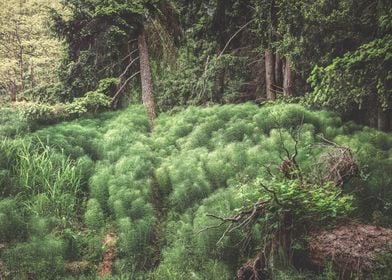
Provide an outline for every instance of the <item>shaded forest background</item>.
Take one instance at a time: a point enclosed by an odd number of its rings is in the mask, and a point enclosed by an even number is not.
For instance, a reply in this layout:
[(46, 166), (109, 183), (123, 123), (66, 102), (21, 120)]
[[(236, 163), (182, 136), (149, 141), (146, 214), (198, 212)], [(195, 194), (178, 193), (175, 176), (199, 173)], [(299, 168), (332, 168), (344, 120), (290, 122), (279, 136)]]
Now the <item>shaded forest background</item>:
[[(3, 1), (0, 52), (2, 63), (0, 71), (0, 88), (4, 101), (23, 101), (27, 111), (36, 112), (31, 117), (44, 119), (47, 113), (61, 118), (95, 108), (118, 107), (139, 99), (141, 84), (139, 76), (140, 69), (140, 36), (146, 41), (147, 62), (151, 74), (150, 82), (158, 111), (166, 111), (177, 106), (210, 104), (238, 103), (250, 100), (260, 102), (275, 100), (306, 103), (316, 107), (326, 107), (342, 112), (346, 118), (384, 130), (390, 129), (391, 83), (391, 9), (389, 1), (211, 1), (69, 1), (22, 0), (18, 1)], [(56, 110), (49, 105), (65, 104)], [(72, 107), (71, 102), (81, 103)]]

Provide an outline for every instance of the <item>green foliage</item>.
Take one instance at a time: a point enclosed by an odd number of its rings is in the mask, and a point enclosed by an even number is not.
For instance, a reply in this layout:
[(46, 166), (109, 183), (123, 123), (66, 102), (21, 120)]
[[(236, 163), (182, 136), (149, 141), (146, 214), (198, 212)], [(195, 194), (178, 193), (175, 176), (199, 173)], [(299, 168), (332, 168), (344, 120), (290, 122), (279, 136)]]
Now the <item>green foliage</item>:
[[(279, 205), (269, 204), (271, 208), (267, 211), (272, 214), (265, 219), (272, 219), (264, 221), (272, 227), (278, 226), (279, 220), (275, 218), (279, 217), (279, 211), (286, 209), (291, 209), (293, 216), (293, 220), (301, 227), (310, 224), (317, 227), (328, 224), (331, 221), (341, 218), (345, 218), (351, 214), (354, 209), (353, 204), (354, 199), (352, 195), (340, 195), (340, 190), (332, 183), (328, 183), (323, 186), (315, 185), (309, 185), (301, 186), (301, 182), (296, 180), (289, 180), (275, 179), (267, 183), (270, 188), (275, 192), (279, 201), (283, 205), (281, 210)], [(255, 197), (262, 201), (266, 200), (271, 195), (264, 190)], [(250, 193), (252, 189), (260, 191), (260, 181), (256, 181), (250, 188)], [(248, 199), (253, 200), (249, 196)]]
[[(190, 45), (195, 49), (189, 50), (189, 48), (180, 49), (175, 65), (171, 67), (171, 71), (161, 71), (158, 67), (157, 78), (157, 105), (163, 112), (176, 106), (197, 105), (208, 103), (229, 103), (238, 100), (239, 91), (244, 87), (244, 83), (243, 79), (239, 78), (240, 74), (249, 71), (246, 67), (246, 59), (229, 54), (213, 54), (213, 46), (208, 46), (201, 55), (195, 55), (196, 47)], [(218, 94), (217, 82), (221, 77), (223, 72), (224, 92)]]
[(57, 73), (56, 69), (63, 51), (62, 42), (54, 38), (50, 33), (50, 25), (47, 12), (48, 7), (54, 8), (58, 8), (58, 1), (28, 0), (21, 2), (12, 0), (2, 3), (0, 14), (0, 58), (2, 62), (0, 66), (0, 95), (7, 95), (12, 102), (19, 98), (23, 99), (25, 90), (29, 91), (29, 95), (33, 92), (48, 90), (48, 95), (53, 102), (52, 95), (54, 88), (50, 85), (58, 83)]
[(392, 275), (391, 267), (392, 263), (392, 257), (390, 253), (386, 255), (378, 258), (381, 258), (381, 261), (378, 267), (377, 267), (372, 275), (372, 278), (376, 280), (380, 280), (389, 279)]
[[(243, 252), (235, 245), (245, 237), (239, 230), (226, 237), (219, 244), (215, 244), (225, 231), (224, 227), (200, 231), (220, 222), (205, 215), (209, 213), (224, 217), (255, 201), (270, 199), (270, 193), (263, 191), (257, 180), (261, 180), (275, 191), (287, 208), (292, 209), (299, 227), (308, 225), (321, 226), (353, 213), (354, 207), (360, 205), (362, 216), (375, 210), (382, 211), (381, 217), (389, 217), (389, 203), (383, 204), (384, 210), (373, 204), (366, 204), (366, 193), (358, 194), (354, 197), (348, 194), (339, 195), (340, 190), (328, 183), (324, 185), (310, 184), (303, 188), (299, 188), (300, 182), (282, 179), (277, 168), (285, 157), (284, 146), (293, 154), (296, 139), (298, 139), (298, 153), (297, 160), (303, 172), (311, 177), (321, 157), (329, 148), (318, 135), (322, 134), (337, 143), (351, 147), (366, 173), (372, 170), (378, 174), (372, 179), (370, 174), (366, 182), (356, 178), (345, 185), (350, 191), (362, 181), (363, 188), (374, 191), (373, 195), (390, 193), (386, 189), (380, 190), (377, 186), (390, 186), (386, 170), (392, 169), (382, 158), (388, 154), (382, 151), (390, 151), (390, 136), (351, 124), (343, 124), (337, 115), (323, 111), (310, 111), (299, 105), (291, 104), (258, 107), (251, 104), (216, 106), (201, 109), (192, 107), (172, 115), (161, 114), (154, 129), (155, 149), (160, 158), (155, 172), (157, 180), (165, 197), (168, 213), (165, 237), (167, 244), (164, 250), (163, 261), (154, 274), (174, 278), (200, 276), (207, 265), (203, 260), (212, 259), (233, 268), (238, 267), (246, 256), (255, 254), (250, 250), (258, 245), (251, 245)], [(272, 203), (268, 206), (268, 215), (259, 223), (267, 228), (255, 227), (252, 240), (256, 244), (261, 244), (262, 232), (277, 229), (282, 209), (279, 205)], [(380, 167), (366, 165), (371, 156), (378, 163), (383, 162), (384, 169), (377, 171)], [(369, 180), (379, 180), (372, 187)], [(349, 141), (349, 139), (358, 139), (358, 144)], [(308, 276), (295, 273), (301, 279)], [(271, 180), (270, 171), (277, 179)], [(363, 147), (365, 142), (370, 147)]]
[(64, 120), (74, 119), (88, 113), (95, 113), (109, 109), (111, 105), (111, 100), (107, 92), (117, 81), (109, 80), (104, 80), (97, 90), (88, 92), (82, 97), (76, 98), (70, 103), (58, 103), (54, 105), (50, 105), (45, 103), (28, 103), (22, 104), (23, 111), (27, 119), (31, 122), (36, 122), (45, 124), (48, 123), (55, 123)]
[(4, 250), (1, 254), (2, 259), (5, 263), (7, 268), (11, 271), (11, 277), (14, 279), (29, 279), (30, 275), (35, 275), (43, 279), (58, 279), (64, 270), (64, 262), (63, 258), (65, 246), (63, 242), (53, 235), (48, 235), (41, 238), (34, 238), (28, 242), (18, 244), (12, 248)]
[(160, 8), (169, 2), (154, 0), (144, 0), (130, 1), (114, 0), (106, 1), (85, 0), (81, 1), (65, 1), (61, 3), (63, 9), (52, 10), (53, 32), (66, 43), (67, 51), (60, 67), (61, 80), (72, 97), (83, 97), (86, 92), (92, 91), (99, 86), (100, 81), (109, 77), (120, 77), (126, 68), (126, 74), (136, 73), (135, 68), (128, 69), (127, 66), (129, 62), (128, 58), (132, 56), (132, 50), (137, 48), (136, 39), (141, 29), (147, 20), (153, 17), (158, 17), (162, 15)]
[(315, 67), (308, 81), (313, 88), (313, 92), (309, 99), (313, 103), (338, 109), (342, 111), (346, 111), (354, 108), (358, 109), (367, 108), (371, 106), (376, 106), (386, 110), (391, 108), (392, 94), (390, 85), (392, 84), (390, 67), (392, 60), (391, 54), (392, 36), (388, 35), (380, 39), (377, 39), (360, 47), (357, 51), (346, 53), (343, 57), (334, 59), (333, 63), (325, 67)]
[(9, 242), (16, 239), (21, 239), (25, 238), (27, 231), (26, 225), (24, 222), (24, 214), (20, 204), (17, 200), (9, 198), (0, 200), (0, 242)]
[[(151, 238), (155, 221), (154, 211), (150, 203), (151, 190), (150, 185), (150, 178), (152, 174), (153, 156), (150, 146), (151, 142), (147, 135), (149, 128), (149, 122), (144, 109), (139, 106), (133, 106), (119, 114), (110, 122), (102, 133), (102, 143), (100, 160), (96, 165), (95, 171), (89, 181), (90, 196), (93, 200), (95, 207), (100, 207), (105, 217), (109, 217), (114, 223), (119, 240), (119, 255), (118, 266), (121, 273), (130, 272), (131, 268), (141, 270), (152, 257)], [(91, 229), (98, 230), (100, 225), (96, 227), (92, 225)], [(90, 219), (96, 219), (93, 215)]]
[[(265, 232), (272, 231), (278, 227), (283, 209), (291, 209), (299, 230), (306, 225), (321, 226), (351, 215), (388, 226), (390, 222), (390, 159), (392, 144), (391, 135), (349, 123), (342, 123), (338, 115), (324, 111), (310, 111), (297, 104), (268, 105), (261, 107), (248, 103), (240, 105), (213, 106), (204, 108), (190, 107), (176, 113), (161, 114), (151, 134), (145, 109), (141, 106), (131, 106), (122, 112), (98, 114), (95, 118), (84, 118), (47, 127), (17, 140), (3, 140), (0, 144), (0, 239), (7, 247), (1, 252), (7, 271), (15, 271), (21, 279), (31, 272), (41, 279), (50, 279), (54, 277), (49, 271), (55, 271), (57, 277), (65, 277), (64, 262), (88, 259), (93, 267), (98, 265), (102, 258), (105, 229), (117, 236), (117, 255), (114, 270), (118, 278), (150, 279), (229, 279), (245, 260), (255, 255), (255, 251), (265, 239)], [(330, 183), (318, 184), (311, 181), (317, 174), (320, 159), (332, 148), (321, 139), (320, 134), (332, 141), (350, 147), (363, 171), (362, 178), (354, 178), (343, 186), (343, 193)], [(225, 226), (204, 230), (220, 222), (205, 214), (213, 214), (224, 217), (238, 212), (255, 202), (274, 198), (260, 186), (261, 181), (275, 192), (283, 207), (272, 200), (267, 207), (270, 214), (260, 217), (259, 223), (252, 228), (250, 242), (244, 247), (240, 246), (245, 233), (240, 230), (231, 233), (218, 242), (225, 230)], [(293, 154), (297, 140), (297, 160), (302, 170), (309, 178), (302, 188), (300, 181), (284, 179), (277, 167), (286, 156), (284, 148)], [(310, 278), (314, 276), (298, 273), (286, 267), (276, 272), (277, 277)], [(158, 244), (161, 251), (161, 263), (156, 269), (146, 272), (153, 265)], [(304, 241), (299, 238), (295, 243), (298, 247)]]
[(0, 139), (6, 137), (13, 137), (18, 135), (23, 134), (29, 131), (29, 125), (28, 121), (24, 118), (23, 111), (16, 107), (0, 107), (0, 117), (1, 121), (0, 126)]
[(363, 128), (362, 130), (350, 136), (351, 137), (340, 135), (334, 139), (340, 144), (349, 146), (355, 152), (357, 159), (361, 164), (363, 169), (363, 173), (364, 180), (353, 180), (348, 183), (347, 188), (353, 190), (357, 189), (361, 190), (358, 201), (361, 214), (369, 220), (386, 226), (390, 225), (392, 209), (390, 202), (392, 198), (389, 189), (392, 182), (389, 173), (392, 167), (392, 163), (390, 157), (392, 145), (392, 139), (391, 135), (367, 128)]
[(22, 93), (23, 97), (23, 101), (24, 100), (31, 102), (44, 103), (52, 105), (54, 105), (57, 103), (63, 102), (68, 99), (66, 95), (67, 93), (62, 84), (58, 83), (54, 83), (54, 84), (43, 85), (41, 86), (32, 88), (27, 90)]
[(99, 202), (95, 199), (90, 199), (87, 204), (85, 215), (85, 223), (89, 229), (94, 230), (98, 230), (104, 227), (104, 216), (101, 208)]
[(13, 191), (18, 193), (22, 196), (30, 197), (29, 202), (26, 203), (26, 207), (35, 215), (44, 216), (48, 214), (65, 222), (72, 222), (75, 218), (75, 209), (77, 206), (77, 199), (79, 191), (80, 180), (76, 165), (63, 155), (52, 153), (48, 147), (40, 147), (33, 149), (28, 145), (23, 145), (16, 155), (19, 159), (13, 171), (18, 175), (15, 183), (20, 188)]

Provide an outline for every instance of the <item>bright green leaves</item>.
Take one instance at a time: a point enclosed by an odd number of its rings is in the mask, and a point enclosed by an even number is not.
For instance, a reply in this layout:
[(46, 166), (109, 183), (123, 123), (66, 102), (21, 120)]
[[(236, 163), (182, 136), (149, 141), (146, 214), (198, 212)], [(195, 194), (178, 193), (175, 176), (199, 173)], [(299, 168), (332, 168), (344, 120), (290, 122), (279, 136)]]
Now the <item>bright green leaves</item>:
[[(354, 199), (352, 195), (345, 194), (341, 194), (341, 190), (331, 183), (320, 186), (315, 184), (301, 185), (302, 183), (298, 180), (291, 180), (274, 178), (269, 180), (256, 179), (251, 188), (259, 190), (259, 200), (264, 201), (271, 200), (271, 202), (267, 207), (269, 212), (292, 211), (294, 221), (296, 221), (296, 226), (305, 226), (309, 224), (313, 226), (322, 226), (329, 222), (333, 221), (340, 218), (345, 218), (352, 213), (354, 209), (353, 205)], [(280, 204), (274, 201), (274, 196), (270, 193), (261, 188), (260, 184), (268, 185), (266, 186), (275, 193)], [(280, 221), (266, 221), (267, 224), (273, 224)], [(265, 218), (276, 218), (276, 216), (272, 215)]]

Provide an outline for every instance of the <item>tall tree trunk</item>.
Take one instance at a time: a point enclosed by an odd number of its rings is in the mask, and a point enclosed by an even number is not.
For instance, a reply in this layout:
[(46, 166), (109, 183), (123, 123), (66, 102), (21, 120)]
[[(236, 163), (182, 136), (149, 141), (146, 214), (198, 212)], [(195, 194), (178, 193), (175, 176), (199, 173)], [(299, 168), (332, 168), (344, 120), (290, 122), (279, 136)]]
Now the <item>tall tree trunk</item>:
[(149, 62), (149, 56), (148, 49), (146, 41), (146, 36), (144, 27), (143, 27), (138, 37), (138, 44), (140, 64), (141, 85), (142, 89), (142, 99), (143, 103), (146, 108), (151, 122), (156, 118), (156, 114), (155, 101), (153, 93), (153, 83), (150, 65)]
[(214, 89), (212, 101), (217, 103), (221, 103), (224, 94), (225, 80), (225, 69), (221, 69), (219, 70), (218, 71), (217, 76), (215, 79)]
[(287, 97), (293, 96), (294, 84), (294, 75), (291, 69), (289, 59), (286, 58), (284, 64), (283, 86), (283, 88), (284, 96)]
[[(223, 51), (227, 41), (225, 29), (226, 25), (226, 8), (227, 0), (217, 0), (217, 6), (215, 12), (213, 16), (212, 24), (212, 28), (213, 32), (216, 32), (217, 36), (217, 41), (218, 45), (216, 54), (219, 55)], [(214, 87), (212, 95), (212, 101), (217, 103), (221, 103), (224, 94), (225, 80), (225, 76), (226, 72), (224, 67), (219, 67), (221, 68), (217, 70), (214, 83)]]
[(279, 54), (276, 54), (275, 57), (275, 81), (276, 89), (280, 92), (283, 87), (283, 63), (282, 59)]
[(270, 50), (266, 50), (265, 53), (265, 59), (266, 79), (266, 91), (267, 99), (270, 100), (275, 100), (276, 96), (274, 91), (273, 86), (275, 83), (275, 70), (274, 55)]

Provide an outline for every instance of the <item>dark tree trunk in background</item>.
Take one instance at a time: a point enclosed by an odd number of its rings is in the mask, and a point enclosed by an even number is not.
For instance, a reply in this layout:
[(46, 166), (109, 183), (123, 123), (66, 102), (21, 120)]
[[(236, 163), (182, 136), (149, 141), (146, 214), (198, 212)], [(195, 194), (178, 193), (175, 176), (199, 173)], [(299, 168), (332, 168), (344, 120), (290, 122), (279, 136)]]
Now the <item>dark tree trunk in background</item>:
[(145, 31), (144, 27), (143, 27), (138, 37), (138, 44), (140, 64), (141, 85), (142, 89), (142, 99), (143, 103), (147, 110), (149, 118), (151, 122), (156, 118), (156, 114), (155, 101), (153, 93), (153, 83), (149, 59), (148, 47), (147, 47)]
[(381, 108), (378, 108), (377, 126), (378, 129), (384, 131), (388, 131), (389, 129), (389, 120), (387, 111), (385, 111)]
[(283, 86), (283, 88), (284, 96), (287, 97), (293, 96), (294, 88), (294, 74), (291, 69), (289, 59), (286, 58), (284, 64)]
[(283, 85), (283, 61), (279, 54), (276, 54), (275, 57), (275, 83), (277, 91), (282, 91)]
[(274, 78), (275, 70), (274, 55), (270, 50), (266, 50), (265, 53), (265, 59), (266, 79), (266, 96), (268, 100), (275, 100), (276, 96), (275, 92), (273, 88), (273, 87), (275, 83), (275, 76)]
[(377, 96), (371, 95), (370, 94), (368, 102), (367, 119), (368, 119), (367, 123), (370, 127), (375, 128), (379, 127), (378, 126), (378, 103), (376, 97)]
[(17, 93), (17, 89), (14, 87), (10, 89), (10, 95), (9, 93), (10, 99), (11, 102), (15, 102), (16, 101)]
[[(214, 32), (216, 32), (218, 46), (217, 49), (217, 54), (220, 54), (224, 48), (227, 40), (225, 32), (226, 24), (226, 8), (227, 0), (217, 0), (217, 6), (212, 22), (212, 28)], [(226, 72), (224, 67), (220, 67), (217, 71), (215, 78), (213, 91), (212, 95), (212, 101), (217, 103), (221, 103), (223, 98), (225, 85), (225, 78)]]
[(222, 69), (218, 70), (217, 76), (215, 80), (214, 92), (213, 102), (221, 103), (224, 94), (225, 80), (225, 69)]

